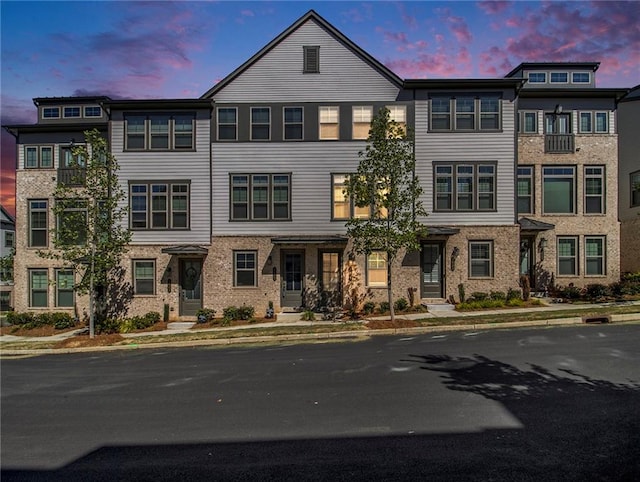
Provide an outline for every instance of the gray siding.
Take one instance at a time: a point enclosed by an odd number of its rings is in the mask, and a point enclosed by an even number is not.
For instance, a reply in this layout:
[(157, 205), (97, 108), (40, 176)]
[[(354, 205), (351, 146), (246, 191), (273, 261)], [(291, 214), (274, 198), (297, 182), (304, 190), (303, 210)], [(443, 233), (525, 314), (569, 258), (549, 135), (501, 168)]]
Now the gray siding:
[(142, 152), (124, 151), (124, 121), (114, 121), (111, 125), (111, 139), (112, 151), (120, 166), (119, 178), (121, 186), (128, 195), (128, 181), (190, 180), (190, 230), (133, 231), (132, 244), (210, 244), (210, 217), (209, 213), (210, 193), (210, 164), (209, 159), (210, 147), (209, 138), (210, 120), (197, 119), (196, 124), (196, 132), (195, 151), (150, 151)]
[[(424, 205), (428, 213), (427, 224), (434, 225), (496, 225), (513, 224), (515, 219), (514, 197), (515, 193), (515, 164), (514, 131), (515, 126), (514, 103), (507, 100), (502, 101), (502, 132), (444, 133), (428, 132), (428, 100), (419, 100), (415, 104), (416, 146), (416, 173), (424, 189), (423, 198)], [(481, 161), (492, 161), (497, 163), (496, 184), (496, 211), (486, 212), (479, 211), (467, 212), (433, 212), (434, 183), (433, 178), (433, 163), (442, 161), (458, 162)]]
[[(284, 102), (288, 103), (303, 102), (329, 102), (386, 101), (397, 98), (400, 89), (342, 44), (312, 20), (302, 25), (214, 96), (217, 102)], [(320, 73), (303, 73), (303, 46), (320, 46)]]

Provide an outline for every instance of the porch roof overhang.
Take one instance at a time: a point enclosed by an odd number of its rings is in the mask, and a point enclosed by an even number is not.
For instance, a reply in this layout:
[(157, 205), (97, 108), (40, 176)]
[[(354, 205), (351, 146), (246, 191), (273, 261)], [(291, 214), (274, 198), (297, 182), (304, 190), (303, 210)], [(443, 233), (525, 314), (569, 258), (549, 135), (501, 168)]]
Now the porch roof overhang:
[(427, 226), (427, 237), (432, 236), (448, 236), (458, 234), (461, 229), (448, 226)]
[(177, 245), (164, 248), (162, 248), (161, 252), (165, 254), (176, 255), (187, 255), (194, 256), (192, 255), (204, 256), (208, 254), (208, 249), (200, 246), (192, 245)]
[(348, 242), (348, 238), (343, 236), (280, 236), (271, 238), (271, 242), (276, 245), (289, 244), (335, 244), (346, 245)]
[(528, 231), (537, 232), (551, 230), (555, 228), (555, 225), (532, 219), (526, 217), (522, 217), (518, 222), (520, 226), (521, 231)]

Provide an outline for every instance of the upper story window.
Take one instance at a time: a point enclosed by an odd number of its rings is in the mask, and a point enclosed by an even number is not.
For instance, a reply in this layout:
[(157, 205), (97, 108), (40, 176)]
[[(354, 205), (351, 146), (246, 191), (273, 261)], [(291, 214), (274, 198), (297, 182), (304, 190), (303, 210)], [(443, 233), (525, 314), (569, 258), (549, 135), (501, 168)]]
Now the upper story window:
[(284, 140), (303, 140), (303, 107), (284, 107)]
[(270, 140), (270, 107), (251, 107), (251, 140)]
[(584, 171), (584, 193), (585, 197), (584, 206), (584, 210), (585, 214), (604, 214), (605, 210), (605, 168), (602, 166), (585, 166)]
[(319, 106), (319, 139), (329, 139), (334, 140), (339, 139), (339, 107), (335, 106)]
[(85, 106), (84, 109), (84, 117), (100, 117), (102, 116), (102, 112), (101, 107), (97, 106)]
[(71, 168), (84, 167), (86, 159), (82, 154), (74, 154), (72, 147), (65, 146), (60, 148), (60, 168)]
[(589, 84), (591, 81), (591, 77), (590, 72), (572, 72), (571, 76), (572, 82), (572, 83), (577, 84)]
[(631, 187), (630, 185), (631, 199), (631, 207), (635, 207), (640, 206), (640, 171), (637, 171), (630, 174), (630, 179)]
[(237, 140), (237, 108), (233, 107), (219, 107), (217, 110), (217, 114), (218, 140)]
[(346, 220), (354, 218), (366, 219), (370, 217), (372, 213), (372, 206), (362, 207), (357, 207), (353, 201), (346, 193), (346, 182), (349, 176), (345, 174), (332, 174), (332, 219), (337, 220)]
[(319, 73), (319, 58), (320, 46), (303, 46), (303, 73)]
[(550, 75), (550, 83), (568, 83), (568, 73), (566, 72), (551, 72)]
[(53, 168), (53, 146), (25, 146), (25, 168)]
[(144, 230), (149, 229), (166, 230), (170, 229), (177, 230), (189, 229), (190, 184), (186, 181), (179, 181), (168, 183), (158, 182), (145, 183), (131, 182), (129, 187), (130, 227), (134, 230)]
[(4, 246), (7, 248), (14, 248), (15, 246), (15, 232), (13, 231), (6, 231), (5, 234)]
[(81, 108), (77, 106), (71, 106), (69, 107), (64, 107), (63, 110), (63, 117), (66, 118), (80, 118), (81, 116)]
[(404, 105), (391, 105), (386, 107), (389, 111), (389, 119), (397, 123), (406, 133), (406, 125), (407, 121), (406, 106)]
[(230, 179), (230, 220), (235, 221), (258, 220), (289, 220), (291, 216), (291, 174), (231, 174)]
[(546, 72), (530, 72), (528, 76), (528, 82), (531, 83), (546, 83)]
[(528, 112), (524, 111), (519, 113), (519, 132), (529, 134), (538, 134), (538, 119), (537, 112), (533, 111)]
[(60, 118), (60, 108), (58, 107), (44, 107), (42, 113), (42, 117), (45, 119), (56, 118)]
[(48, 244), (48, 200), (28, 200), (28, 224), (29, 228), (28, 239), (28, 247), (46, 247)]
[(533, 207), (533, 188), (534, 184), (533, 177), (533, 166), (518, 166), (517, 173), (517, 210), (518, 214), (531, 214), (534, 212)]
[(87, 240), (87, 229), (88, 209), (87, 201), (82, 199), (66, 199), (56, 201), (61, 204), (62, 209), (57, 218), (57, 238), (59, 243), (68, 246), (82, 246), (86, 244)]
[(575, 214), (576, 184), (576, 168), (573, 166), (543, 166), (542, 170), (543, 196), (543, 214)]
[(142, 116), (134, 115), (126, 117), (126, 150), (185, 150), (194, 148), (194, 116), (190, 114), (182, 115), (156, 115)]
[(446, 96), (432, 97), (431, 102), (431, 131), (493, 131), (501, 129), (500, 96), (484, 95), (479, 97), (469, 96), (459, 96), (454, 98)]
[(571, 133), (571, 114), (566, 114), (547, 113), (545, 116), (545, 134), (566, 134)]
[(491, 211), (495, 209), (496, 189), (496, 164), (473, 163), (457, 164), (438, 164), (434, 165), (435, 173), (434, 180), (435, 202), (434, 211)]
[(353, 139), (366, 139), (368, 138), (371, 122), (373, 115), (373, 106), (352, 106), (353, 128), (352, 127), (353, 136), (352, 134)]
[(579, 133), (608, 133), (608, 112), (579, 112)]

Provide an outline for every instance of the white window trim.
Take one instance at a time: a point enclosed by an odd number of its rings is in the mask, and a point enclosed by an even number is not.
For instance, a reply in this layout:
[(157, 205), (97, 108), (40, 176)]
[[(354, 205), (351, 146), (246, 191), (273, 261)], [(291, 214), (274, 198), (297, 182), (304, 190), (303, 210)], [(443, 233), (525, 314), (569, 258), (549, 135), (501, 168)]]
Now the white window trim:
[[(249, 289), (258, 287), (258, 254), (257, 250), (233, 250), (233, 287), (243, 289)], [(244, 268), (239, 271), (253, 271), (253, 281), (254, 281), (252, 285), (238, 285), (238, 254), (249, 254), (253, 255), (254, 259), (253, 258), (254, 265), (253, 269)]]
[[(530, 71), (532, 72), (527, 72), (527, 82), (531, 84), (545, 84), (548, 82), (549, 76), (547, 72)], [(540, 74), (544, 76), (544, 80), (540, 81), (532, 81), (531, 78), (531, 74), (536, 74), (540, 75)]]
[[(576, 72), (571, 72), (570, 79), (572, 84), (581, 85), (586, 85), (591, 84), (592, 80), (591, 72), (589, 71), (574, 71)], [(587, 74), (588, 76), (588, 81), (586, 82), (577, 82), (573, 79), (575, 74)]]
[[(593, 278), (596, 277), (603, 277), (607, 275), (607, 241), (606, 236), (602, 235), (585, 235), (584, 238), (584, 273), (585, 277)], [(593, 239), (597, 239), (602, 241), (602, 249), (603, 247), (602, 255), (597, 258), (602, 258), (602, 273), (596, 274), (587, 274), (587, 262), (588, 258), (595, 258), (595, 256), (588, 256), (587, 249), (588, 241)]]
[[(340, 140), (340, 106), (319, 106), (318, 111), (318, 126), (319, 124), (318, 139), (321, 140)], [(337, 127), (337, 133), (336, 137), (322, 137), (322, 124), (335, 124)], [(323, 112), (330, 114), (333, 119), (333, 113), (335, 112), (336, 121), (327, 122), (329, 121), (322, 122)]]
[[(75, 119), (82, 118), (83, 111), (82, 106), (78, 105), (72, 105), (70, 106), (63, 106), (62, 109), (62, 114), (63, 118), (70, 118)], [(78, 110), (78, 115), (76, 116), (69, 116), (65, 114), (66, 109), (75, 109), (77, 108)]]
[[(387, 288), (388, 284), (387, 279), (388, 267), (388, 263), (387, 254), (383, 251), (374, 251), (365, 256), (366, 275), (366, 286), (373, 288)], [(371, 269), (369, 267), (369, 257), (375, 254), (377, 256), (381, 256), (381, 258), (378, 258), (380, 263), (384, 258), (384, 274), (385, 272), (384, 282), (372, 282), (370, 274)], [(383, 268), (376, 268), (375, 271), (382, 271)]]
[[(233, 142), (238, 140), (238, 107), (227, 107), (221, 106), (216, 108), (216, 140), (222, 142)], [(229, 123), (220, 123), (220, 109), (233, 110), (235, 113), (235, 121), (233, 124)], [(234, 129), (235, 133), (233, 139), (221, 139), (219, 134), (221, 133), (219, 128), (221, 125), (225, 126), (234, 125)]]
[[(60, 119), (62, 114), (62, 110), (61, 110), (60, 106), (43, 106), (42, 111), (42, 116), (41, 118), (46, 120), (51, 119)], [(58, 115), (49, 117), (45, 116), (44, 113), (46, 109), (57, 109), (58, 113)]]
[[(98, 118), (102, 117), (103, 113), (102, 112), (102, 108), (98, 105), (87, 105), (82, 107), (82, 116), (86, 118)], [(99, 115), (87, 115), (87, 109), (89, 108), (98, 108), (99, 110)]]
[[(550, 73), (549, 71), (548, 82), (550, 84), (560, 84), (565, 85), (570, 83), (570, 73), (567, 71), (551, 71)], [(554, 81), (553, 78), (553, 74), (566, 74), (568, 80), (564, 81)]]
[[(578, 236), (569, 235), (563, 236), (557, 236), (556, 241), (556, 267), (557, 277), (575, 277), (580, 275), (579, 264), (579, 259), (580, 249)], [(570, 274), (560, 274), (560, 253), (559, 246), (561, 240), (574, 240), (575, 253), (572, 258), (573, 258), (574, 268), (574, 273)], [(568, 258), (568, 256), (563, 256), (563, 258)]]
[[(469, 279), (490, 279), (495, 277), (495, 256), (494, 251), (495, 249), (493, 240), (469, 240), (468, 245), (468, 275)], [(472, 246), (476, 244), (489, 245), (489, 256), (488, 260), (486, 260), (483, 258), (478, 258), (478, 260), (488, 261), (489, 264), (489, 271), (488, 275), (478, 276), (473, 276), (472, 266), (472, 262), (474, 258), (472, 256)]]

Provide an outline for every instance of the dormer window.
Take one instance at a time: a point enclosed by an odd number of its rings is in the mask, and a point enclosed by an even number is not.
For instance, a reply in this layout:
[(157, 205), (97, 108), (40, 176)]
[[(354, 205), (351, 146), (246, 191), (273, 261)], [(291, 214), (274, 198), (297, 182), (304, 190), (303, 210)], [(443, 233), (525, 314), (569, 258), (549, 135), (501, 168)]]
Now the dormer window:
[(553, 83), (568, 83), (568, 73), (566, 72), (552, 72), (550, 75), (550, 82)]
[(81, 107), (64, 107), (63, 114), (64, 118), (77, 118), (81, 117), (80, 108)]
[(544, 72), (531, 72), (528, 77), (529, 83), (546, 83), (546, 73)]
[(102, 116), (102, 112), (100, 107), (98, 106), (85, 106), (84, 109), (84, 117), (100, 117)]
[(43, 109), (42, 116), (44, 119), (55, 118), (60, 118), (60, 108), (58, 107), (44, 107)]
[(590, 73), (588, 72), (573, 72), (572, 75), (572, 83), (577, 84), (589, 84), (591, 81)]
[(303, 73), (319, 73), (319, 54), (320, 46), (303, 46)]

